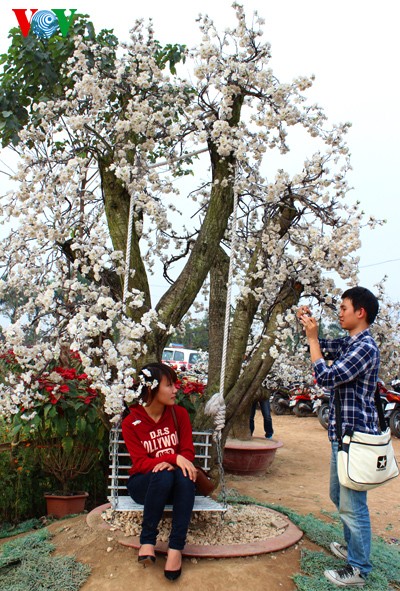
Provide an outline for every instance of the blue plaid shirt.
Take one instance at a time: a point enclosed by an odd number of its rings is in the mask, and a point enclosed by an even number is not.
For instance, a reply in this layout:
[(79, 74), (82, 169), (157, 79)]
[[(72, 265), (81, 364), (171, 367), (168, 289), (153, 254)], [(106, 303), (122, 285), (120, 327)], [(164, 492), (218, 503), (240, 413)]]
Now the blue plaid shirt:
[(378, 376), (380, 359), (378, 348), (368, 329), (351, 337), (329, 340), (323, 339), (319, 340), (322, 351), (330, 353), (334, 360), (333, 364), (329, 367), (323, 359), (317, 360), (313, 365), (316, 379), (319, 386), (331, 390), (330, 402), (328, 436), (331, 441), (336, 441), (335, 400), (335, 388), (340, 392), (343, 434), (346, 428), (362, 432), (376, 434), (380, 432), (377, 412), (375, 407), (374, 396)]

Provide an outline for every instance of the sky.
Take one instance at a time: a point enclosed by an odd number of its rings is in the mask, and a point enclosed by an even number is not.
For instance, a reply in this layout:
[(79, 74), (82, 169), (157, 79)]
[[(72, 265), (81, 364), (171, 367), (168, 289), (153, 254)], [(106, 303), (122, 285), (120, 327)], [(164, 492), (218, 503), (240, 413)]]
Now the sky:
[[(400, 152), (400, 119), (398, 112), (400, 101), (399, 65), (400, 61), (400, 36), (398, 32), (400, 5), (397, 0), (383, 0), (379, 3), (365, 0), (241, 0), (249, 20), (255, 9), (265, 19), (264, 38), (272, 44), (272, 66), (280, 81), (289, 81), (296, 76), (314, 74), (316, 78), (313, 88), (307, 93), (311, 100), (323, 106), (331, 123), (349, 121), (353, 124), (348, 136), (353, 170), (349, 176), (351, 199), (360, 201), (362, 209), (368, 214), (388, 221), (385, 225), (373, 231), (363, 231), (360, 252), (360, 284), (373, 290), (374, 284), (387, 275), (386, 292), (393, 301), (400, 301), (400, 250), (397, 245), (400, 234), (400, 217), (398, 213), (400, 186), (398, 179)], [(129, 40), (129, 30), (137, 18), (152, 19), (156, 38), (162, 43), (182, 43), (192, 47), (200, 37), (196, 19), (200, 13), (207, 14), (221, 29), (234, 25), (234, 13), (231, 0), (178, 0), (138, 2), (89, 0), (55, 1), (34, 0), (28, 4), (25, 0), (2, 0), (0, 7), (0, 53), (6, 52), (9, 43), (8, 30), (18, 24), (12, 8), (34, 8), (41, 10), (56, 8), (76, 8), (78, 12), (88, 14), (97, 31), (103, 28), (113, 29), (120, 41)], [(4, 192), (4, 177), (0, 174), (0, 195)], [(5, 154), (0, 154), (0, 161), (8, 158)]]

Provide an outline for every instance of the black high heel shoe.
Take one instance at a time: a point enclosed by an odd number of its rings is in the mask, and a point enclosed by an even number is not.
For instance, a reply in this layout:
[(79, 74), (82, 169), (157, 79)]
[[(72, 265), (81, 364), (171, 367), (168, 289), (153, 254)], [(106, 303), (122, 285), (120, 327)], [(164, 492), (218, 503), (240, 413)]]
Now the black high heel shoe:
[[(181, 562), (181, 566), (179, 569), (175, 570), (170, 570), (164, 569), (164, 575), (168, 580), (173, 581), (177, 580), (181, 575), (182, 571), (182, 562)], [(181, 560), (182, 560), (182, 554), (181, 556)]]
[(143, 556), (138, 556), (138, 562), (144, 566), (142, 567), (146, 567), (148, 565), (154, 564), (156, 561), (156, 557), (152, 555), (141, 555)]
[(173, 570), (175, 571), (169, 570), (164, 570), (164, 574), (167, 579), (171, 581), (175, 581), (176, 580), (181, 576), (182, 568), (177, 569), (179, 570)]
[[(148, 565), (154, 564), (156, 562), (156, 558), (154, 554), (141, 554), (143, 555), (138, 555), (138, 562), (144, 566), (142, 567), (146, 567)], [(139, 549), (139, 552), (142, 547), (142, 545)], [(149, 546), (151, 546), (150, 543)]]

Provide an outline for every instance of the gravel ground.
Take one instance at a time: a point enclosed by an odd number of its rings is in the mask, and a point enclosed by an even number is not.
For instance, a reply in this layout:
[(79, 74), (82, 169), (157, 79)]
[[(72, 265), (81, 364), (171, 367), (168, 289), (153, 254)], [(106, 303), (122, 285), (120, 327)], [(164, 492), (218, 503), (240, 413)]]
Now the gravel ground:
[[(241, 544), (263, 540), (280, 535), (287, 528), (287, 519), (261, 506), (236, 506), (230, 506), (222, 518), (220, 513), (210, 512), (197, 512), (193, 514), (187, 537), (187, 544), (209, 545), (230, 544)], [(140, 536), (142, 512), (117, 512), (109, 509), (102, 514), (104, 520), (111, 525), (112, 529), (121, 531), (127, 536)], [(158, 541), (168, 541), (171, 524), (171, 517), (164, 517), (160, 523)]]

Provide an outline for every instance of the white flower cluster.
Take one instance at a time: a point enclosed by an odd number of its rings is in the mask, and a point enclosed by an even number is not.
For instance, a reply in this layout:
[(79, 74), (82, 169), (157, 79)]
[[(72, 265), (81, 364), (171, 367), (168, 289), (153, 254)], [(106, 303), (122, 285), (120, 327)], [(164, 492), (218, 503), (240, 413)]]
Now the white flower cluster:
[[(380, 222), (372, 218), (364, 222), (359, 205), (349, 202), (346, 176), (351, 164), (345, 138), (350, 124), (330, 125), (321, 107), (309, 104), (304, 94), (313, 79), (300, 76), (288, 83), (279, 82), (270, 65), (270, 45), (262, 40), (263, 20), (256, 15), (250, 28), (247, 24), (242, 6), (234, 4), (238, 26), (220, 34), (209, 17), (199, 17), (202, 42), (186, 54), (190, 76), (171, 75), (158, 58), (160, 50), (151, 27), (138, 20), (131, 32), (131, 41), (116, 51), (76, 36), (75, 51), (64, 68), (73, 85), (62, 97), (37, 103), (32, 107), (41, 125), (28, 125), (20, 134), (20, 163), (15, 178), (17, 187), (0, 200), (0, 217), (15, 228), (0, 244), (0, 295), (13, 292), (21, 303), (13, 322), (4, 332), (4, 350), (12, 347), (23, 368), (36, 370), (57, 356), (63, 343), (80, 352), (85, 370), (104, 397), (106, 413), (119, 413), (123, 398), (132, 400), (135, 362), (159, 352), (159, 344), (186, 313), (195, 296), (190, 290), (208, 289), (207, 276), (213, 263), (231, 248), (232, 195), (238, 195), (238, 242), (234, 254), (234, 282), (238, 289), (238, 310), (252, 311), (248, 332), (256, 333), (259, 326), (265, 326), (285, 286), (301, 284), (304, 296), (313, 296), (330, 306), (336, 293), (332, 274), (356, 284), (358, 259), (353, 255), (360, 245), (360, 228), (365, 222), (372, 227)], [(282, 326), (261, 345), (267, 348), (280, 376), (293, 375), (304, 354), (293, 331), (293, 318), (282, 319)], [(153, 307), (147, 278), (161, 261), (167, 274), (177, 260), (189, 265), (172, 280), (171, 290)], [(294, 151), (311, 144), (313, 152), (293, 171), (267, 168), (272, 157), (282, 163), (291, 146), (292, 128), (302, 139)], [(9, 417), (22, 401), (27, 409), (35, 393), (34, 387), (11, 391), (0, 388), (0, 413)], [(131, 245), (128, 291), (123, 302), (126, 244)], [(392, 308), (383, 314), (387, 331), (391, 331)], [(131, 197), (133, 206), (133, 232), (127, 233)], [(210, 160), (192, 154), (206, 149)], [(104, 67), (104, 59), (113, 59), (113, 67)], [(214, 239), (214, 251), (206, 250)]]

